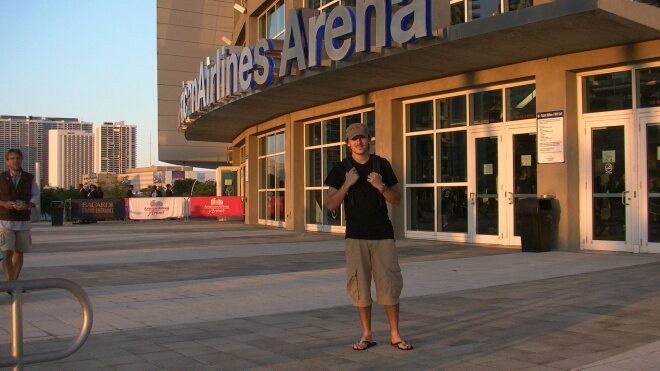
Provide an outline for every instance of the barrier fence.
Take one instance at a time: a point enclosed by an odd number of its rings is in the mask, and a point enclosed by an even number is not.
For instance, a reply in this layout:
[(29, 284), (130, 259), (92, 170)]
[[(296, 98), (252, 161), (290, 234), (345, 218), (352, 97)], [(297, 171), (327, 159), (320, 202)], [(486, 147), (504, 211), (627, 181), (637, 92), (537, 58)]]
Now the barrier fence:
[(155, 197), (92, 199), (73, 199), (67, 200), (64, 212), (66, 215), (65, 220), (71, 222), (89, 220), (121, 220), (125, 219), (140, 220), (156, 220), (174, 218), (209, 218), (244, 217), (244, 207), (243, 198), (238, 196), (197, 196), (193, 197)]

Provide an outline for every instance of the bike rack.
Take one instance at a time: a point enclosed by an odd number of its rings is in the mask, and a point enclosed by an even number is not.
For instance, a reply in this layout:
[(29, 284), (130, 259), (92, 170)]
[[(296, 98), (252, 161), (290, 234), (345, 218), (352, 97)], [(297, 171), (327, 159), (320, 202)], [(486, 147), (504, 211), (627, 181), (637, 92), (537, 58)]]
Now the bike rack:
[[(10, 281), (0, 282), (0, 292), (11, 292), (12, 351), (12, 357), (0, 357), (0, 367), (12, 366), (14, 370), (22, 370), (24, 365), (51, 361), (61, 359), (69, 356), (76, 352), (85, 342), (91, 331), (93, 319), (93, 312), (90, 298), (82, 288), (73, 282), (65, 279), (54, 278)], [(44, 289), (63, 289), (72, 293), (79, 301), (82, 311), (82, 322), (79, 334), (69, 346), (60, 350), (24, 355), (23, 350), (23, 290), (35, 291)]]

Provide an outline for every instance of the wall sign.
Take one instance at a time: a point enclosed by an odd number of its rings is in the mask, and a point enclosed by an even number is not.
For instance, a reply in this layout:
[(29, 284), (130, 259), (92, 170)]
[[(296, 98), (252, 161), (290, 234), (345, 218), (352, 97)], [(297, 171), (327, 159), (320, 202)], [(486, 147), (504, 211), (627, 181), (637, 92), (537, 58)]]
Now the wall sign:
[(538, 163), (542, 164), (557, 163), (564, 163), (564, 110), (553, 111), (537, 113), (537, 137), (538, 143), (537, 147)]
[(402, 47), (421, 39), (433, 37), (433, 24), (439, 22), (439, 16), (433, 13), (432, 0), (391, 0), (370, 1), (358, 0), (355, 7), (337, 6), (327, 13), (305, 8), (288, 10), (285, 23), (285, 40), (260, 39), (254, 46), (224, 46), (218, 49), (214, 58), (208, 57), (200, 63), (199, 74), (195, 80), (184, 82), (179, 101), (179, 123), (191, 122), (211, 109), (237, 99), (256, 90), (273, 84), (280, 78), (293, 75), (307, 69), (321, 70), (323, 58), (335, 61), (349, 60), (355, 53), (374, 53), (374, 47), (381, 48), (381, 54), (388, 48), (398, 45)]

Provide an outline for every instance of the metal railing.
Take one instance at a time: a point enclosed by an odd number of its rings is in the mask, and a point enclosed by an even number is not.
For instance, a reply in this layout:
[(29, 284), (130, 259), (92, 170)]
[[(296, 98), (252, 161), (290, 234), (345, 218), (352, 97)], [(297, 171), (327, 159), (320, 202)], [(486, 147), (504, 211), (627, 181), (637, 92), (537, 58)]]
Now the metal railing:
[[(90, 298), (82, 288), (73, 282), (65, 279), (50, 278), (43, 279), (8, 281), (0, 282), (0, 292), (11, 292), (12, 354), (8, 357), (0, 357), (0, 367), (12, 366), (14, 370), (22, 370), (24, 365), (57, 360), (67, 357), (76, 352), (85, 342), (91, 331), (93, 319), (93, 313)], [(63, 349), (33, 354), (24, 354), (23, 345), (23, 296), (25, 290), (33, 291), (45, 289), (63, 289), (72, 293), (79, 301), (82, 311), (82, 322), (79, 334), (69, 346)]]

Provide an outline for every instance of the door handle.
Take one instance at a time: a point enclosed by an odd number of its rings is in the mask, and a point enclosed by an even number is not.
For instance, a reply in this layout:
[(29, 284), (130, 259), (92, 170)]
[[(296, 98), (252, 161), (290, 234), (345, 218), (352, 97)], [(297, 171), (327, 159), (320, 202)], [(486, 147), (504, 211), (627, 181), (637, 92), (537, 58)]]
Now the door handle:
[(627, 203), (625, 198), (626, 193), (629, 193), (629, 191), (623, 191), (621, 195), (621, 201), (623, 205), (629, 205), (631, 204)]
[(469, 195), (469, 199), (471, 204), (474, 205), (475, 203), (475, 194), (474, 192), (470, 192)]
[(509, 195), (508, 198), (508, 204), (513, 204), (513, 194), (514, 196), (513, 192), (505, 192), (505, 198), (507, 194)]

